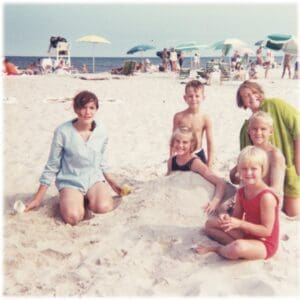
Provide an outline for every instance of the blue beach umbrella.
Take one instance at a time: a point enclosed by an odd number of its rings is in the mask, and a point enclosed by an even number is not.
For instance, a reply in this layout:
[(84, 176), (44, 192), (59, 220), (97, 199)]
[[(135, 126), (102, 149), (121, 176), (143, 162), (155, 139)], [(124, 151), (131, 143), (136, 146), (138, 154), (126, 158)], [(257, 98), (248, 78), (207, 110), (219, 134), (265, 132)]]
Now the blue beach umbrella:
[(288, 34), (271, 34), (267, 36), (268, 39), (275, 43), (277, 42), (280, 43), (284, 43), (288, 41), (293, 38), (293, 36)]
[(190, 52), (200, 50), (202, 48), (206, 48), (209, 46), (207, 45), (201, 45), (193, 42), (191, 43), (181, 44), (175, 47), (176, 52), (177, 51)]
[(148, 50), (152, 50), (156, 48), (155, 47), (151, 45), (148, 45), (144, 44), (142, 45), (138, 45), (134, 47), (127, 51), (127, 54), (133, 54), (139, 52), (144, 52)]
[(143, 53), (148, 50), (152, 50), (156, 48), (155, 47), (151, 45), (143, 44), (142, 45), (138, 45), (134, 47), (127, 51), (127, 54), (134, 54), (138, 52), (142, 52), (142, 55), (141, 55), (143, 58)]

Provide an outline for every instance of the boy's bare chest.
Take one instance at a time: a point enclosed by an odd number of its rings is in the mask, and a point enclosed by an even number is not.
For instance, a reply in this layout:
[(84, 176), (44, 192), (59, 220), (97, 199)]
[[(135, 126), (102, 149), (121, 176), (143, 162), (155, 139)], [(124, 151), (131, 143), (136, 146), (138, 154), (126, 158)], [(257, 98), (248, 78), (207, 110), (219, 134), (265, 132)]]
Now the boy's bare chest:
[(191, 128), (196, 131), (201, 131), (204, 129), (205, 123), (203, 117), (199, 116), (187, 115), (181, 118), (178, 125), (181, 127), (182, 126)]

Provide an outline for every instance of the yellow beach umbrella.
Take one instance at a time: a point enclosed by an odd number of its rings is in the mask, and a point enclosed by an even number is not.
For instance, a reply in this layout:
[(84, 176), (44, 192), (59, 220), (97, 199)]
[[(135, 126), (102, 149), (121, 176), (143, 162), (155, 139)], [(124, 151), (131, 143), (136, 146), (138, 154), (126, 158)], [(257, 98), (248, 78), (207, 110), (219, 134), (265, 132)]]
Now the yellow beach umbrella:
[(76, 42), (81, 42), (92, 43), (93, 45), (93, 74), (95, 71), (95, 64), (94, 49), (94, 45), (97, 44), (103, 43), (110, 44), (110, 41), (109, 41), (103, 37), (95, 35), (87, 35), (82, 37), (81, 37), (76, 40)]

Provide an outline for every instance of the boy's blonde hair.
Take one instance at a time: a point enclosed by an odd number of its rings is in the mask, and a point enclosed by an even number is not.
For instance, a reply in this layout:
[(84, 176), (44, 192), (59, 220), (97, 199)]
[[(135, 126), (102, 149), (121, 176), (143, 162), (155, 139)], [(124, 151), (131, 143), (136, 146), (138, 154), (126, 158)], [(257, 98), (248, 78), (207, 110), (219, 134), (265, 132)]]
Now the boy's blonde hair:
[(253, 163), (258, 164), (261, 166), (262, 170), (262, 175), (263, 177), (267, 174), (269, 165), (267, 153), (263, 150), (262, 149), (255, 146), (246, 146), (240, 153), (238, 157), (237, 166), (238, 171), (240, 174), (240, 170), (242, 166), (249, 163)]
[(241, 90), (245, 88), (248, 88), (257, 93), (260, 94), (260, 97), (262, 101), (265, 97), (264, 92), (262, 88), (258, 83), (248, 80), (246, 80), (240, 85), (237, 91), (236, 98), (237, 105), (238, 107), (242, 107), (245, 109), (247, 109), (248, 108), (244, 106), (243, 100), (240, 94)]
[(197, 137), (195, 132), (192, 128), (186, 127), (179, 127), (175, 129), (171, 137), (170, 142), (170, 147), (172, 148), (174, 145), (175, 138), (179, 135), (184, 136), (189, 138), (191, 142), (191, 147), (190, 152), (193, 153), (197, 148)]
[(264, 120), (265, 123), (269, 126), (273, 128), (273, 120), (270, 114), (267, 113), (263, 111), (259, 111), (255, 113), (249, 118), (248, 128), (250, 127), (252, 122), (260, 118)]
[(203, 91), (204, 93), (204, 85), (198, 80), (192, 80), (188, 82), (187, 83), (185, 87), (185, 93), (187, 93), (187, 90), (190, 88), (194, 88), (192, 89), (197, 90), (199, 89)]

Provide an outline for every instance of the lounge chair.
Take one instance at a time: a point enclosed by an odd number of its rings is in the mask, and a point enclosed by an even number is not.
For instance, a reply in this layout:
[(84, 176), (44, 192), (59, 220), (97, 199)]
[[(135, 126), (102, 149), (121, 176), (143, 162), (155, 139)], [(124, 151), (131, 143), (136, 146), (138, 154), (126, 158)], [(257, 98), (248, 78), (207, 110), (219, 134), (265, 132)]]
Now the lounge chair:
[(135, 61), (129, 61), (125, 62), (123, 67), (122, 74), (123, 75), (133, 75), (134, 71), (135, 71), (136, 63)]
[(232, 76), (231, 71), (230, 64), (224, 63), (220, 63), (219, 65), (220, 73), (221, 71), (220, 76), (220, 83), (222, 84), (223, 81), (228, 81), (232, 80)]
[(181, 68), (179, 74), (179, 79), (185, 79), (189, 77), (190, 75), (191, 70), (188, 68)]
[(135, 61), (125, 61), (123, 67), (112, 69), (111, 74), (120, 75), (124, 75), (128, 76), (129, 75), (133, 75), (134, 71), (135, 71), (136, 63)]

